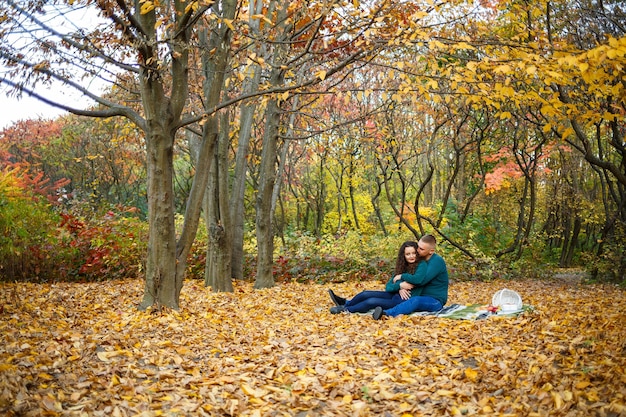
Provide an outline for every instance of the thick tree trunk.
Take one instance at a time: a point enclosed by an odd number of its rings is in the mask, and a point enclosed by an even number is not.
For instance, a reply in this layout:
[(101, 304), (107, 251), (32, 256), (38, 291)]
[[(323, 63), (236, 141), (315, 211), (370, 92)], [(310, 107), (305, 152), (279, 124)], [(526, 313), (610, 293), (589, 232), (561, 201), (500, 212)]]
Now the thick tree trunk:
[[(149, 229), (145, 287), (144, 296), (139, 308), (144, 309), (152, 306), (178, 309), (180, 292), (183, 284), (184, 270), (177, 266), (177, 239), (174, 220), (174, 199), (173, 180), (174, 176), (173, 159), (175, 136), (178, 122), (187, 98), (188, 84), (188, 51), (181, 47), (187, 40), (187, 31), (180, 31), (180, 43), (172, 47), (176, 50), (176, 56), (171, 63), (171, 75), (172, 83), (178, 86), (168, 98), (163, 78), (159, 76), (158, 59), (158, 52), (150, 41), (143, 46), (144, 62), (139, 75), (142, 102), (145, 115), (145, 123), (141, 124), (146, 135), (148, 217)], [(138, 15), (137, 18), (148, 31), (148, 38), (156, 39), (156, 32), (153, 28), (156, 22), (156, 16), (153, 12)]]
[(173, 182), (173, 136), (165, 133), (171, 131), (162, 125), (154, 125), (149, 130), (154, 133), (147, 139), (147, 172), (148, 216), (149, 228), (148, 249), (146, 265), (146, 276), (144, 296), (139, 309), (143, 309), (153, 306), (163, 306), (175, 309), (179, 308), (179, 295), (182, 288), (183, 276), (177, 275), (176, 264), (176, 234), (174, 220)]
[(244, 203), (247, 168), (247, 158), (249, 151), (249, 145), (254, 112), (257, 106), (251, 105), (242, 105), (240, 121), (241, 120), (238, 146), (235, 164), (235, 169), (233, 181), (230, 208), (231, 206), (232, 230), (232, 245), (231, 268), (231, 276), (236, 279), (243, 279), (243, 264), (245, 255), (243, 247), (244, 239)]
[[(277, 174), (276, 160), (278, 150), (277, 146), (280, 120), (280, 108), (276, 98), (272, 98), (266, 105), (266, 111), (265, 130), (263, 138), (263, 144), (259, 174), (259, 187), (256, 198), (256, 227), (258, 255), (257, 260), (257, 271), (254, 288), (266, 288), (274, 286), (273, 267), (274, 238), (273, 223), (273, 212), (272, 197)], [(272, 55), (273, 69), (270, 76), (270, 86), (282, 86), (284, 82), (284, 71), (281, 67), (287, 42), (277, 45)], [(290, 23), (286, 18), (289, 4), (285, 3), (277, 10), (277, 21), (281, 22), (280, 27), (282, 40), (286, 40), (290, 33)]]
[[(143, 59), (139, 77), (142, 103), (145, 116), (145, 124), (135, 118), (136, 123), (143, 128), (146, 135), (148, 216), (149, 227), (148, 248), (146, 263), (146, 276), (144, 296), (139, 308), (144, 309), (152, 306), (178, 309), (185, 271), (185, 263), (176, 262), (180, 257), (174, 220), (173, 159), (175, 136), (183, 109), (188, 98), (188, 60), (189, 52), (186, 46), (189, 34), (188, 29), (177, 31), (177, 42), (173, 42), (171, 46), (173, 50), (170, 73), (172, 87), (169, 98), (163, 79), (160, 75), (160, 67), (159, 50), (153, 46), (156, 39), (156, 13), (152, 11), (135, 15), (145, 31), (150, 41), (138, 46)], [(182, 3), (176, 3), (176, 7), (183, 7)]]
[[(207, 147), (206, 159), (199, 161), (203, 165), (210, 165), (215, 154), (214, 149), (216, 142), (229, 140), (228, 117), (226, 113), (217, 114), (212, 112), (219, 102), (223, 92), (225, 75), (228, 69), (230, 40), (232, 33), (227, 24), (221, 23), (217, 30), (205, 30), (200, 31), (199, 36), (203, 52), (201, 57), (204, 76), (203, 91), (205, 99), (204, 103), (208, 118), (203, 127), (203, 146)], [(209, 245), (205, 269), (205, 283), (211, 286), (214, 291), (232, 291), (232, 285), (230, 273), (231, 240), (223, 238), (232, 232), (224, 210), (228, 210), (227, 203), (227, 186), (217, 187), (221, 170), (218, 162), (212, 169), (214, 188), (218, 195), (212, 193), (210, 186), (205, 207), (211, 207), (206, 216), (209, 232)], [(234, 19), (237, 6), (236, 0), (223, 0), (221, 4), (221, 11), (225, 20)], [(208, 172), (207, 181), (203, 185), (208, 185)], [(222, 255), (216, 256), (219, 251)]]

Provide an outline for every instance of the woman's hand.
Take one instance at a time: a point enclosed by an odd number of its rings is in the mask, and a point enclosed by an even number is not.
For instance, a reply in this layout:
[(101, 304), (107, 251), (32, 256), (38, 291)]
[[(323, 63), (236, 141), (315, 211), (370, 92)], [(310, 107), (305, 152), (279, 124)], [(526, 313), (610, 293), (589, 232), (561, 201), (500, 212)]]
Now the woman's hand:
[(410, 290), (404, 289), (400, 289), (399, 294), (401, 296), (402, 300), (407, 300), (411, 297), (411, 293)]
[(400, 283), (400, 288), (399, 293), (400, 295), (403, 300), (408, 300), (411, 296), (411, 291), (415, 286), (412, 284), (404, 281)]
[(394, 284), (395, 283), (401, 280), (402, 278), (401, 274), (396, 275), (393, 279)]

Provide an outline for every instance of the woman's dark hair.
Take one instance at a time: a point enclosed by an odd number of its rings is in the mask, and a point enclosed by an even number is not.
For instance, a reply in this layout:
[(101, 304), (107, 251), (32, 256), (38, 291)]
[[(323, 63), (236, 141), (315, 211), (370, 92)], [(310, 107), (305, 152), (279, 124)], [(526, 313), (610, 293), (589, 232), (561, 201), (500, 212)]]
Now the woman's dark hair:
[(405, 250), (407, 247), (411, 247), (415, 248), (417, 254), (418, 243), (414, 241), (405, 241), (401, 246), (398, 252), (395, 269), (394, 276), (399, 274), (406, 273), (414, 273), (419, 260), (420, 259), (416, 259), (416, 263), (410, 264), (406, 261), (405, 254)]

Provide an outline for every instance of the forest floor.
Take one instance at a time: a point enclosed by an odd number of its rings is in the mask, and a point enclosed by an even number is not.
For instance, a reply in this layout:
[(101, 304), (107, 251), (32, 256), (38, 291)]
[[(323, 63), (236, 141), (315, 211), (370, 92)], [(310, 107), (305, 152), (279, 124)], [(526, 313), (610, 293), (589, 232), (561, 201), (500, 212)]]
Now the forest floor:
[[(424, 416), (464, 415), (537, 416), (626, 416), (626, 293), (613, 285), (586, 285), (575, 279), (556, 279), (545, 281), (452, 282), (448, 304), (489, 304), (494, 293), (504, 287), (518, 291), (533, 309), (515, 317), (490, 317), (481, 321), (409, 316), (375, 321), (369, 315), (329, 314), (328, 284), (283, 283), (266, 290), (254, 290), (251, 283), (235, 282), (235, 293), (213, 293), (198, 281), (188, 281), (182, 291), (180, 311), (137, 311), (143, 289), (141, 280), (78, 284), (0, 284), (0, 415), (13, 416)], [(334, 283), (332, 287), (339, 295), (352, 295), (361, 290), (383, 288), (380, 281)]]

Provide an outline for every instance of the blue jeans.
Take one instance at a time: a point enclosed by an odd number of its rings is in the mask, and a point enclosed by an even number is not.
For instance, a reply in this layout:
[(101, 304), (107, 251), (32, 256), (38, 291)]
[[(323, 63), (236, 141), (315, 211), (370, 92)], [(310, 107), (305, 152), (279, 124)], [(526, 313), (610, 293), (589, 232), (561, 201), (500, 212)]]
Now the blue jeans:
[(351, 299), (346, 301), (345, 308), (351, 313), (359, 312), (364, 313), (369, 311), (379, 306), (385, 309), (391, 308), (397, 305), (403, 301), (398, 293), (392, 293), (384, 291), (363, 291), (355, 296)]
[(383, 307), (385, 316), (386, 315), (393, 317), (400, 315), (406, 315), (420, 311), (436, 311), (440, 310), (444, 307), (439, 300), (429, 296), (415, 296), (391, 308), (387, 309)]

